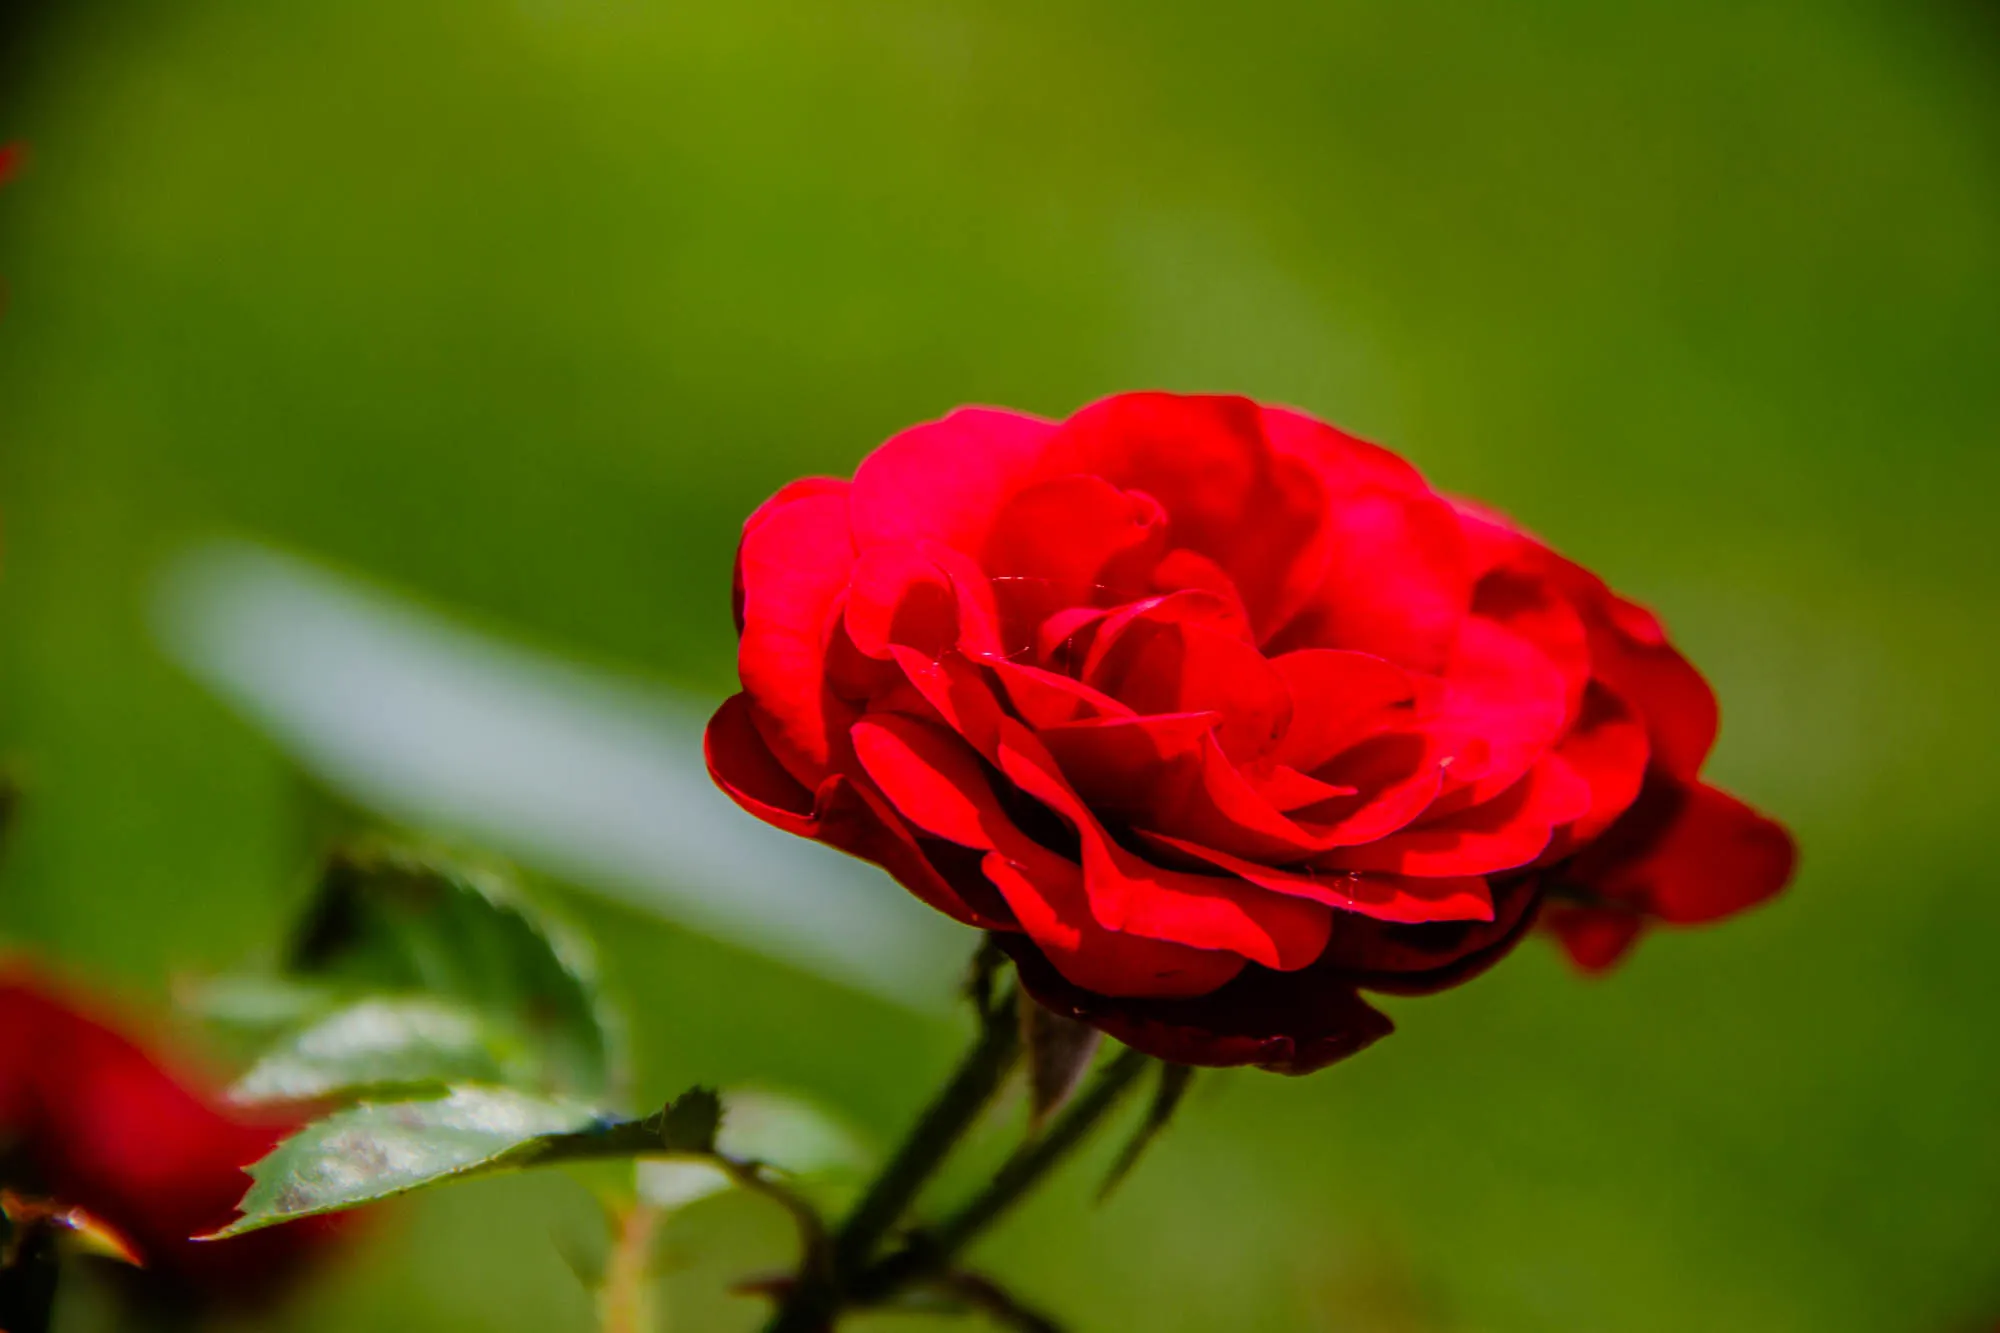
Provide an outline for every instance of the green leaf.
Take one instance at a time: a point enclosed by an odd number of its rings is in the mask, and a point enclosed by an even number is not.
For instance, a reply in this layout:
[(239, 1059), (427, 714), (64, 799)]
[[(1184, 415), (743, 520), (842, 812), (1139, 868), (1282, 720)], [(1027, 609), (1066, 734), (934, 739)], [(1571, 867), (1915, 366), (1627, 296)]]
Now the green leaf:
[(307, 1125), (249, 1169), (253, 1182), (240, 1205), (241, 1218), (207, 1239), (220, 1239), (309, 1216), (345, 1210), (446, 1181), (521, 1169), (570, 1156), (594, 1156), (593, 1147), (611, 1148), (609, 1127), (594, 1108), (500, 1089), (464, 1087), (432, 1100), (359, 1104)]
[(1133, 1169), (1146, 1150), (1172, 1120), (1194, 1075), (1193, 1067), (1163, 1062), (1155, 1095), (1146, 1116), (1123, 1149), (1099, 1189), (1097, 1197), (1100, 1202), (1109, 1196)]
[(674, 1100), (658, 1115), (647, 1122), (649, 1126), (656, 1124), (661, 1150), (669, 1153), (712, 1154), (716, 1151), (716, 1140), (722, 1117), (722, 1102), (713, 1089), (696, 1087)]
[(788, 1178), (818, 1180), (856, 1174), (867, 1165), (868, 1156), (855, 1136), (818, 1107), (795, 1096), (759, 1090), (731, 1091), (724, 1100), (724, 1112), (715, 1145), (717, 1157), (679, 1157), (641, 1162), (637, 1179), (640, 1196), (659, 1208), (678, 1208), (737, 1187), (740, 1180), (717, 1164), (718, 1158), (773, 1168)]
[(529, 1055), (470, 1009), (426, 998), (363, 1000), (333, 1011), (288, 1036), (262, 1055), (229, 1091), (232, 1100), (247, 1104), (343, 1100), (404, 1094), (452, 1083), (506, 1083), (533, 1075)]
[(644, 1121), (624, 1120), (574, 1101), (533, 1096), (504, 1088), (462, 1086), (430, 1099), (360, 1103), (308, 1124), (248, 1169), (253, 1182), (239, 1206), (239, 1220), (203, 1239), (221, 1239), (289, 1221), (373, 1203), (447, 1181), (560, 1163), (677, 1154), (723, 1162), (713, 1147), (721, 1104), (713, 1091), (695, 1088)]
[(308, 984), (279, 976), (239, 974), (177, 982), (174, 996), (181, 1008), (199, 1020), (234, 1033), (252, 1037), (267, 1037), (312, 1021), (337, 1008), (343, 998), (339, 992), (325, 985)]
[[(488, 1044), (511, 1055), (507, 1075), (541, 1091), (593, 1099), (616, 1090), (622, 1078), (618, 1024), (600, 998), (594, 958), (585, 942), (525, 899), (503, 876), (373, 841), (333, 855), (286, 963), (292, 975), (355, 999), (418, 995), (478, 1014)], [(433, 1073), (442, 1081), (462, 1076), (462, 1050)], [(411, 1044), (403, 1053), (414, 1059), (420, 1044)]]

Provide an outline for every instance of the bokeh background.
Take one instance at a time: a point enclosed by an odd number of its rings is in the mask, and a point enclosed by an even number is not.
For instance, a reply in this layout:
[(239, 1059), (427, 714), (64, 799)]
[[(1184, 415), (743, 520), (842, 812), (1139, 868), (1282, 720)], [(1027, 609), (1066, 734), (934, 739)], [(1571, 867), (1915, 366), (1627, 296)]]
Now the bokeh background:
[[(1723, 929), (1654, 938), (1614, 977), (1586, 983), (1539, 944), (1459, 993), (1391, 1006), (1401, 1033), (1361, 1059), (1304, 1082), (1248, 1073), (1212, 1078), (1134, 1181), (1098, 1210), (1082, 1177), (1051, 1190), (985, 1248), (988, 1263), (1085, 1330), (1958, 1330), (1990, 1327), (2000, 1307), (2000, 875), (1995, 871), (2000, 444), (2000, 30), (1984, 6), (1901, 0), (1472, 5), (1101, 0), (298, 0), (257, 6), (211, 0), (14, 2), (0, 27), (0, 136), (33, 144), (31, 170), (0, 196), (1, 747), (29, 794), (0, 878), (0, 934), (161, 1013), (173, 975), (230, 963), (275, 935), (302, 889), (322, 802), (282, 749), (168, 660), (156, 629), (160, 569), (218, 532), (254, 537), (382, 581), (494, 636), (704, 697), (732, 687), (727, 567), (742, 515), (794, 474), (843, 471), (895, 428), (971, 400), (1058, 414), (1117, 388), (1229, 389), (1301, 405), (1407, 452), (1441, 485), (1494, 501), (1661, 611), (1725, 700), (1716, 778), (1794, 824), (1805, 869), (1787, 897)], [(960, 1029), (588, 895), (574, 899), (635, 1009), (648, 1093), (748, 1078), (812, 1092), (878, 1141), (892, 1138), (953, 1054)], [(445, 1191), (397, 1210), (325, 1281), (266, 1329), (586, 1330), (590, 1303), (563, 1257), (591, 1219), (568, 1181), (526, 1178)], [(724, 1280), (784, 1256), (782, 1220), (726, 1199), (680, 1219), (669, 1287), (675, 1329), (753, 1327)]]

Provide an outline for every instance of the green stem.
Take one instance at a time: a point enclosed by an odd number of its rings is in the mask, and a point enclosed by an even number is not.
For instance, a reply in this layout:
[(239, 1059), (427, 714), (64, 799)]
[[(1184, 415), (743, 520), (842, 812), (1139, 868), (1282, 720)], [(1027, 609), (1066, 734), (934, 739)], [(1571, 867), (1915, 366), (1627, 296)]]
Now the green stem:
[(1148, 1056), (1127, 1049), (1097, 1074), (1090, 1087), (1078, 1096), (1044, 1134), (1021, 1148), (1000, 1169), (985, 1189), (942, 1223), (913, 1238), (908, 1245), (860, 1274), (851, 1287), (856, 1303), (880, 1302), (909, 1284), (948, 1269), (960, 1253), (1025, 1196), (1087, 1138), (1108, 1113), (1113, 1110), (1152, 1063)]
[(917, 1195), (992, 1099), (1019, 1056), (1019, 1029), (1011, 998), (982, 1012), (980, 1036), (890, 1161), (840, 1227), (833, 1240), (830, 1274), (802, 1273), (765, 1333), (824, 1333), (847, 1300), (847, 1286), (872, 1259), (882, 1240), (909, 1210)]
[(660, 1210), (643, 1202), (634, 1202), (616, 1217), (613, 1243), (599, 1300), (602, 1333), (653, 1333), (656, 1318), (652, 1296), (651, 1252), (661, 1218)]

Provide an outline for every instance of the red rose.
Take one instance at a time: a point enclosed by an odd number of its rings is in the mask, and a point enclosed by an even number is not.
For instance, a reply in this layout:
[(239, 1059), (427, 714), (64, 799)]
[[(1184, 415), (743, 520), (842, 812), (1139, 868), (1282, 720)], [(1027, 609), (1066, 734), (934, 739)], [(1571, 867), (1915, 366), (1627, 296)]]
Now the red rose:
[(194, 1243), (188, 1238), (228, 1224), (249, 1181), (242, 1168), (265, 1155), (292, 1126), (245, 1118), (226, 1107), (199, 1082), (169, 1071), (142, 1047), (19, 966), (0, 965), (0, 1184), (87, 1210), (132, 1243), (145, 1269), (136, 1278), (149, 1303), (243, 1304), (273, 1295), (325, 1241), (329, 1223), (319, 1220), (222, 1242)]
[(1138, 393), (1098, 402), (1063, 422), (970, 408), (895, 436), (861, 464), (853, 481), (811, 478), (788, 485), (749, 518), (739, 554), (736, 596), (742, 689), (709, 724), (711, 773), (744, 808), (773, 824), (879, 863), (920, 898), (966, 923), (1000, 933), (1037, 998), (1146, 1051), (1187, 1063), (1319, 1068), (1390, 1030), (1356, 991), (1425, 992), (1466, 979), (1511, 947), (1554, 893), (1547, 920), (1585, 966), (1608, 964), (1648, 921), (1700, 922), (1744, 908), (1782, 887), (1794, 857), (1785, 831), (1697, 779), (1717, 726), (1714, 696), (1649, 614), (1499, 518), (1438, 496), (1407, 462), (1302, 414), (1235, 398)]

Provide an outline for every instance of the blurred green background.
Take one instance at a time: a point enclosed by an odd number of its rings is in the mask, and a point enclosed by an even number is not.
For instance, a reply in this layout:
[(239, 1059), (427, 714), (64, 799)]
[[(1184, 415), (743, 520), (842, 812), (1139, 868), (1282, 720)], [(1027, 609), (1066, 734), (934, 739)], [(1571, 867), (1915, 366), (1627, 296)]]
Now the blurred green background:
[[(986, 1248), (988, 1263), (1085, 1330), (1948, 1330), (1989, 1327), (2000, 1306), (2000, 875), (1995, 869), (2000, 445), (2000, 34), (1981, 9), (1905, 2), (1440, 5), (1379, 2), (428, 0), (69, 0), (10, 21), (0, 133), (33, 143), (32, 170), (0, 197), (1, 749), (29, 778), (29, 805), (0, 875), (0, 932), (146, 1003), (179, 971), (230, 962), (280, 929), (312, 855), (313, 797), (275, 748), (165, 661), (147, 625), (161, 562), (218, 531), (254, 535), (367, 572), (514, 639), (715, 696), (732, 687), (727, 568), (741, 516), (793, 474), (843, 471), (896, 427), (971, 400), (1058, 414), (1121, 387), (1225, 389), (1296, 403), (1404, 450), (1442, 486), (1490, 499), (1663, 612), (1725, 700), (1715, 777), (1794, 824), (1806, 863), (1787, 897), (1723, 929), (1653, 939), (1614, 977), (1584, 983), (1540, 943), (1454, 995), (1392, 1005), (1400, 1035), (1312, 1080), (1216, 1076), (1122, 1195), (1093, 1210), (1082, 1177), (1047, 1193)], [(637, 914), (578, 900), (635, 1010), (650, 1094), (745, 1077), (811, 1091), (883, 1141), (913, 1112), (962, 1034)], [(469, 1186), (408, 1206), (273, 1328), (527, 1331), (589, 1327), (588, 1299), (560, 1257), (590, 1216), (567, 1181)], [(674, 1328), (749, 1328), (757, 1312), (721, 1286), (785, 1255), (783, 1221), (732, 1200), (690, 1214), (675, 1233)]]

